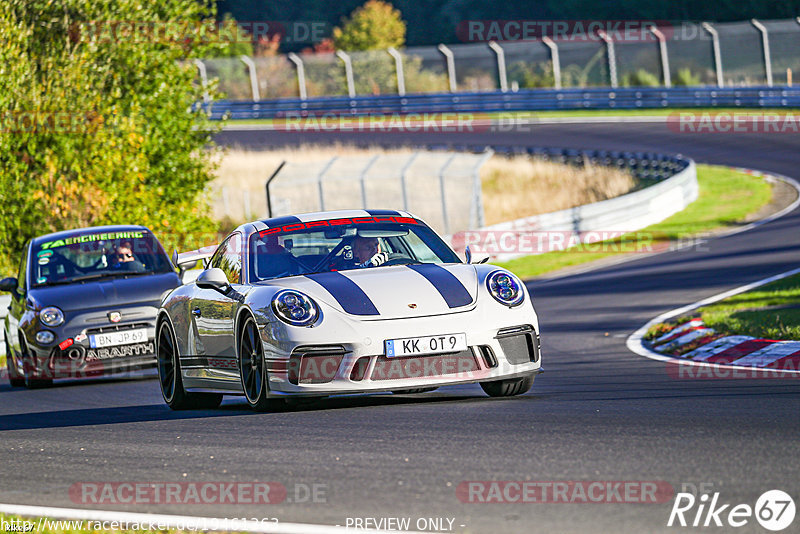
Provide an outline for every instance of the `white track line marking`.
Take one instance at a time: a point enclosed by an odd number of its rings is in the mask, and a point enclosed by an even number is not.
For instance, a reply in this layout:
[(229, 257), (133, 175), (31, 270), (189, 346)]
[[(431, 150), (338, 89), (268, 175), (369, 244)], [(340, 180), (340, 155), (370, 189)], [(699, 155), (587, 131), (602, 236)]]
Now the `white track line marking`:
[(694, 361), (660, 354), (645, 347), (643, 343), (643, 337), (651, 326), (695, 309), (724, 299), (790, 276), (800, 273), (800, 268), (791, 270), (744, 285), (679, 308), (668, 311), (654, 318), (631, 334), (626, 341), (627, 348), (637, 354), (654, 360), (689, 365), (751, 370), (756, 369), (760, 372), (795, 373), (800, 374), (800, 370), (786, 370), (759, 368), (734, 365), (728, 365), (708, 363), (701, 361)]
[[(0, 513), (29, 517), (33, 516), (67, 520), (106, 521), (146, 524), (153, 523), (173, 529), (201, 531), (216, 530), (250, 532), (273, 534), (337, 534), (353, 531), (347, 527), (297, 523), (282, 523), (234, 520), (227, 520), (219, 518), (172, 515), (81, 509), (5, 504), (0, 504)], [(410, 531), (386, 531), (357, 529), (361, 532), (373, 534), (385, 534)]]
[(763, 367), (800, 351), (800, 342), (796, 341), (779, 341), (744, 356), (731, 363), (738, 365), (746, 365), (752, 367)]

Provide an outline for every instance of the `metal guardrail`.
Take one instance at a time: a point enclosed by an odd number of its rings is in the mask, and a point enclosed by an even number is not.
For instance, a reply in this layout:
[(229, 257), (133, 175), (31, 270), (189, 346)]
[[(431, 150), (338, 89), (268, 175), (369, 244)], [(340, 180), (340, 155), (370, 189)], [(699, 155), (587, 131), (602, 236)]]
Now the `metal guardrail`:
[(650, 87), (628, 88), (535, 89), (512, 92), (448, 93), (343, 97), (298, 98), (257, 101), (243, 101), (221, 100), (201, 104), (213, 120), (227, 117), (233, 119), (293, 119), (305, 116), (338, 115), (406, 114), (411, 113), (474, 113), (595, 109), (623, 109), (700, 108), (726, 107), (735, 108), (789, 108), (800, 107), (800, 87), (701, 87), (655, 88)]
[[(559, 211), (527, 217), (490, 226), (454, 236), (452, 244), (457, 251), (462, 251), (466, 245), (470, 245), (477, 256), (487, 255), (498, 261), (505, 261), (528, 254), (533, 254), (565, 249), (576, 242), (591, 243), (611, 239), (637, 231), (659, 222), (684, 209), (698, 197), (699, 189), (695, 163), (688, 159), (688, 166), (671, 177), (648, 187), (610, 199)], [(528, 242), (536, 238), (541, 244), (537, 250), (525, 250), (513, 243)], [(482, 238), (490, 234), (492, 239)]]
[[(442, 150), (471, 152), (476, 154), (491, 151), (499, 155), (514, 156), (528, 156), (574, 166), (603, 165), (628, 171), (638, 179), (655, 183), (644, 189), (615, 198), (566, 210), (541, 215), (479, 229), (474, 231), (551, 232), (570, 233), (572, 238), (582, 239), (585, 234), (598, 230), (622, 233), (637, 230), (664, 219), (685, 207), (697, 198), (698, 188), (694, 160), (680, 155), (670, 155), (648, 152), (639, 152), (572, 149), (517, 145), (407, 144), (363, 144), (363, 147), (397, 148), (403, 146), (420, 150)], [(450, 237), (451, 244), (457, 251), (462, 252), (469, 232), (460, 231)], [(500, 260), (507, 260), (522, 254), (486, 254)], [(478, 246), (476, 250), (479, 256), (483, 254)]]
[(453, 143), (420, 144), (408, 143), (357, 143), (354, 147), (391, 149), (404, 148), (432, 151), (438, 150), (470, 152), (477, 154), (490, 150), (499, 155), (511, 156), (515, 155), (522, 156), (526, 155), (559, 163), (581, 166), (589, 164), (610, 166), (629, 171), (634, 176), (639, 179), (664, 180), (682, 171), (690, 165), (692, 160), (681, 155), (669, 155), (651, 152), (641, 152), (579, 149), (569, 148), (517, 145), (475, 144)]

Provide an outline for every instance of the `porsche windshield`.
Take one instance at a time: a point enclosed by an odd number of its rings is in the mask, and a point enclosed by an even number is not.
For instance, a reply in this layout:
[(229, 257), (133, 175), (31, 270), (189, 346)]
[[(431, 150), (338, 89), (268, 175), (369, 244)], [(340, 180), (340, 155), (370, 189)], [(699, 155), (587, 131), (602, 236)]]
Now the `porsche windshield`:
[(338, 219), (285, 225), (255, 233), (250, 238), (250, 260), (251, 280), (256, 281), (327, 271), (339, 271), (418, 263), (460, 263), (461, 261), (433, 230), (414, 219), (397, 217), (389, 222), (374, 222), (381, 217), (356, 219)]
[(119, 276), (128, 276), (172, 272), (171, 265), (160, 244), (151, 233), (143, 231), (123, 231), (103, 232), (83, 231), (68, 236), (41, 242), (33, 247), (31, 261), (32, 281), (33, 287), (68, 283)]

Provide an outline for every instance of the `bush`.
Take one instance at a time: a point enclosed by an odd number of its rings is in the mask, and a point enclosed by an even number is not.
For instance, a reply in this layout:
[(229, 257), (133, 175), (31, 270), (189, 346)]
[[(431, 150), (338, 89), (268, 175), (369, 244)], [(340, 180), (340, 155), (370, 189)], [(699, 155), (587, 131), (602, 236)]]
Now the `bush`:
[(692, 73), (691, 69), (687, 68), (681, 68), (677, 73), (673, 81), (673, 86), (697, 86), (701, 84), (700, 77)]
[(634, 72), (627, 72), (622, 76), (621, 85), (628, 87), (653, 87), (660, 86), (661, 84), (660, 78), (654, 74), (644, 69), (639, 69)]
[(555, 81), (551, 62), (537, 63), (530, 63), (518, 61), (511, 64), (508, 70), (508, 81), (512, 83), (516, 81), (520, 88), (553, 88), (555, 85)]
[[(189, 111), (202, 97), (203, 90), (196, 82), (196, 68), (188, 61), (198, 50), (187, 47), (185, 41), (134, 38), (130, 35), (86, 32), (88, 21), (197, 21), (214, 15), (213, 9), (193, 0), (167, 0), (143, 3), (136, 0), (61, 0), (9, 0), (0, 15), (0, 117), (4, 118), (0, 140), (0, 230), (0, 270), (12, 273), (24, 243), (30, 238), (48, 232), (100, 224), (143, 224), (149, 226), (168, 247), (197, 245), (197, 236), (214, 229), (202, 191), (213, 178), (209, 151), (204, 149), (211, 141), (213, 127), (201, 111)], [(37, 116), (42, 122), (35, 127), (18, 123), (21, 116)]]

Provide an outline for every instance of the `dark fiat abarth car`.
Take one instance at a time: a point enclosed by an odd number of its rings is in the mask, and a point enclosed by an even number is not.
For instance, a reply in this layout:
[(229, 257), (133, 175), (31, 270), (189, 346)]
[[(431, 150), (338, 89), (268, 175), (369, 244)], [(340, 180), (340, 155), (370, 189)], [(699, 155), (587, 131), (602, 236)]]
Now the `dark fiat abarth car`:
[(0, 290), (11, 293), (12, 299), (3, 329), (6, 343), (8, 374), (11, 386), (49, 386), (54, 378), (76, 378), (116, 373), (153, 366), (155, 362), (155, 319), (162, 294), (180, 285), (180, 280), (162, 246), (149, 229), (142, 226), (103, 226), (54, 233), (34, 238), (24, 248), (17, 278), (7, 278), (0, 281)]

